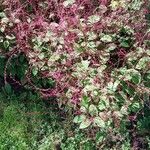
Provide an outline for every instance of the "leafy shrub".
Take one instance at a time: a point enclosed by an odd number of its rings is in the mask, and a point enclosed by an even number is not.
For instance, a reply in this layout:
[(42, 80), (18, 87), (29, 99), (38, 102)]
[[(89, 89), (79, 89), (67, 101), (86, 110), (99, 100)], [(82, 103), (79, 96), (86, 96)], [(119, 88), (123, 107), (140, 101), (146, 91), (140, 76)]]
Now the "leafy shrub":
[[(75, 117), (73, 121), (79, 124), (79, 129), (84, 129), (88, 127), (95, 128), (99, 127), (103, 131), (101, 134), (106, 141), (108, 132), (114, 138), (115, 132), (119, 132), (119, 138), (126, 130), (125, 123), (136, 120), (139, 113), (144, 108), (145, 102), (144, 94), (149, 92), (149, 66), (150, 58), (149, 47), (150, 49), (149, 40), (150, 36), (148, 22), (145, 18), (150, 11), (146, 8), (148, 1), (102, 0), (82, 0), (38, 1), (32, 1), (6, 0), (3, 2), (4, 12), (0, 13), (1, 19), (1, 46), (2, 52), (6, 57), (7, 61), (4, 69), (5, 81), (7, 83), (7, 76), (11, 76), (16, 79), (20, 80), (20, 85), (29, 84), (31, 88), (37, 90), (44, 97), (56, 97), (60, 107), (66, 105), (74, 109)], [(21, 54), (24, 55), (29, 66), (24, 68), (23, 74), (25, 74), (23, 79), (17, 77), (9, 71), (9, 65), (14, 58)], [(43, 85), (39, 84), (40, 79)], [(26, 60), (19, 60), (24, 62)]]

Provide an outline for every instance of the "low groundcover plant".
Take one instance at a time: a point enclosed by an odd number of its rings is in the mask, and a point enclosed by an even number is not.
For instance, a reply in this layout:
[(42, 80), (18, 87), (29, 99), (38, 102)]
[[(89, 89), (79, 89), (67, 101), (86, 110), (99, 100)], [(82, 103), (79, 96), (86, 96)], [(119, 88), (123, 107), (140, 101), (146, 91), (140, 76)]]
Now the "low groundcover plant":
[[(21, 53), (25, 55), (29, 63), (29, 68), (26, 72), (26, 79), (32, 88), (39, 91), (43, 97), (56, 97), (60, 107), (66, 105), (74, 110), (75, 117), (73, 121), (80, 124), (79, 128), (82, 129), (89, 127), (99, 127), (102, 131), (111, 133), (114, 128), (119, 129), (122, 127), (125, 120), (135, 120), (138, 113), (144, 107), (145, 101), (145, 95), (148, 95), (149, 89), (150, 73), (149, 69), (150, 65), (150, 42), (149, 44), (150, 35), (149, 24), (145, 17), (149, 12), (148, 1), (132, 0), (29, 0), (25, 1), (19, 0), (5, 0), (2, 5), (4, 11), (0, 13), (1, 21), (0, 27), (1, 37), (0, 41), (3, 45), (2, 53), (8, 56), (8, 64), (11, 58)], [(54, 88), (40, 88), (34, 85), (32, 81), (32, 77), (37, 76), (54, 80)], [(7, 73), (7, 64), (5, 70), (5, 77)], [(20, 84), (24, 83), (22, 80)]]

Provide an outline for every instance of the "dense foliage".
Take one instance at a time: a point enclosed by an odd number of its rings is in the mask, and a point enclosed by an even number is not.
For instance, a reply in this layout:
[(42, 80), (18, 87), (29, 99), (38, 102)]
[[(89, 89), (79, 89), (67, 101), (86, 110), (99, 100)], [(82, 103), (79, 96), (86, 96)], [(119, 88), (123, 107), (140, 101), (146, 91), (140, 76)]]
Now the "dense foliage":
[[(113, 143), (119, 142), (118, 147), (124, 140), (130, 148), (128, 141), (129, 136), (133, 139), (132, 146), (136, 149), (139, 145), (138, 132), (141, 128), (148, 130), (150, 122), (146, 122), (149, 114), (150, 70), (150, 30), (149, 25), (150, 15), (149, 0), (81, 0), (29, 0), (25, 1), (19, 0), (4, 0), (2, 3), (0, 17), (1, 17), (0, 32), (1, 63), (3, 63), (0, 74), (2, 78), (4, 75), (4, 85), (10, 90), (9, 83), (18, 89), (23, 88), (38, 91), (43, 98), (56, 98), (59, 108), (67, 109), (71, 110), (74, 117), (73, 122), (79, 124), (79, 129), (99, 131), (96, 137), (99, 139), (99, 143), (102, 148), (109, 144), (108, 139)], [(133, 128), (128, 132), (129, 128)]]
[[(86, 138), (86, 135), (81, 132), (77, 129), (70, 130), (71, 127), (69, 118), (64, 121), (62, 114), (62, 112), (58, 112), (58, 107), (56, 104), (48, 103), (45, 106), (45, 100), (44, 102), (40, 99), (38, 95), (33, 92), (24, 90), (20, 93), (16, 93), (11, 87), (8, 95), (8, 87), (4, 87), (0, 93), (0, 150), (57, 150), (55, 149), (72, 150), (80, 148), (84, 150), (95, 148), (94, 144), (90, 138)], [(64, 129), (67, 127), (68, 130)]]

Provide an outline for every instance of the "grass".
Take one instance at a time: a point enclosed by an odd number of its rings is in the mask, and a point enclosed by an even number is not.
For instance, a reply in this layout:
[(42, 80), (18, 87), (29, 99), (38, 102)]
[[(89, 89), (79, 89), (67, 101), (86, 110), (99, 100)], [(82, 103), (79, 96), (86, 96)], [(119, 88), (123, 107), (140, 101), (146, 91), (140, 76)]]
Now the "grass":
[(56, 150), (60, 149), (65, 150), (72, 150), (81, 149), (86, 150), (95, 149), (94, 142), (86, 137), (84, 133), (79, 131), (71, 122), (71, 118), (67, 117), (65, 120), (62, 116), (67, 114), (59, 109), (57, 105), (53, 105), (55, 104), (49, 102), (53, 100), (48, 100), (44, 102), (37, 94), (27, 91), (28, 92), (16, 93), (12, 90), (9, 91), (9, 95), (4, 92), (5, 89), (2, 89), (0, 93), (0, 150)]

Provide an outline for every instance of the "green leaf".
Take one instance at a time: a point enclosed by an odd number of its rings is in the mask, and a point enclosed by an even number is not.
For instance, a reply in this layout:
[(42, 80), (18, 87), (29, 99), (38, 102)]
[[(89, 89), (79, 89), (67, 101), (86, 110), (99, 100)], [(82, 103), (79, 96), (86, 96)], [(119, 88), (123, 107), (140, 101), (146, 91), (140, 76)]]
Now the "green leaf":
[(106, 126), (105, 122), (99, 117), (95, 117), (94, 120), (94, 124), (98, 126), (98, 127), (105, 128)]
[(0, 33), (1, 31), (2, 33), (5, 31), (5, 27), (1, 27), (0, 29)]
[(6, 14), (4, 12), (0, 12), (0, 18), (2, 18), (6, 17)]
[(99, 104), (98, 105), (98, 109), (101, 111), (105, 109), (106, 109), (106, 105), (104, 101), (100, 100)]
[(120, 110), (120, 113), (123, 115), (128, 115), (127, 107), (126, 106), (122, 106)]
[(12, 36), (6, 35), (6, 39), (10, 40), (14, 40), (15, 38), (15, 36)]
[(74, 123), (79, 123), (83, 122), (86, 118), (86, 116), (84, 115), (77, 115), (79, 116), (75, 116), (75, 118), (73, 120)]
[(11, 84), (6, 83), (8, 84), (5, 84), (5, 87), (4, 87), (7, 94), (11, 94), (12, 93), (12, 89), (10, 85)]
[(133, 0), (130, 5), (130, 8), (134, 10), (140, 10), (143, 3), (143, 1), (139, 0)]
[(92, 49), (96, 48), (96, 43), (92, 41), (91, 41), (87, 43), (87, 47)]
[(81, 62), (83, 67), (83, 69), (87, 70), (89, 66), (90, 62), (91, 61), (86, 60), (82, 60)]
[(88, 35), (88, 39), (89, 41), (93, 40), (97, 38), (97, 36), (94, 32), (90, 32), (90, 31), (86, 34)]
[(82, 121), (79, 127), (80, 129), (84, 129), (90, 126), (91, 124), (91, 123), (90, 119), (86, 118), (86, 119)]
[(88, 108), (89, 104), (89, 97), (85, 96), (84, 95), (81, 102), (81, 106), (85, 106), (83, 107)]
[(142, 78), (140, 72), (134, 69), (128, 69), (125, 74), (125, 79), (129, 80), (136, 84), (139, 84), (141, 82)]
[(145, 14), (145, 19), (149, 21), (150, 21), (150, 14)]
[(53, 53), (49, 60), (47, 61), (54, 62), (60, 59), (60, 55), (58, 54)]
[(87, 109), (83, 106), (81, 106), (80, 109), (81, 112), (86, 113), (87, 111)]
[(99, 143), (103, 142), (103, 140), (104, 140), (106, 136), (104, 132), (99, 131), (98, 133), (97, 131), (96, 138), (96, 142)]
[(116, 91), (118, 86), (120, 82), (119, 80), (116, 80), (114, 83), (112, 82), (109, 83), (107, 87), (108, 91), (111, 93)]
[(34, 67), (32, 70), (33, 75), (36, 76), (38, 72), (38, 68)]
[(44, 59), (45, 55), (44, 57), (44, 53), (41, 53), (38, 55), (39, 59), (42, 59), (40, 60)]
[(99, 39), (103, 42), (107, 43), (112, 42), (113, 39), (112, 38), (110, 35), (105, 35), (101, 37), (103, 38)]
[(129, 43), (126, 41), (122, 41), (120, 44), (121, 47), (128, 48), (130, 47)]
[(145, 69), (145, 67), (146, 67), (148, 62), (150, 62), (150, 57), (144, 57), (140, 59), (136, 66), (136, 69)]
[(129, 86), (125, 81), (121, 81), (122, 89), (125, 93), (127, 93), (131, 96), (133, 96), (135, 93), (135, 89), (134, 88)]
[(9, 41), (5, 40), (7, 41), (4, 41), (3, 45), (4, 43), (4, 47), (6, 50), (9, 46)]
[(117, 91), (114, 95), (116, 100), (119, 105), (123, 105), (127, 99), (126, 94), (122, 91), (118, 92)]
[(139, 84), (141, 81), (141, 76), (140, 76), (136, 74), (137, 75), (133, 75), (131, 81), (136, 84)]
[(117, 45), (113, 43), (111, 44), (110, 44), (107, 50), (110, 52), (116, 49), (117, 47)]
[(75, 1), (76, 0), (65, 0), (63, 3), (64, 7), (66, 7), (73, 4)]
[(98, 111), (95, 105), (91, 104), (89, 107), (89, 112), (91, 116), (97, 115), (98, 113)]
[(93, 16), (89, 16), (88, 19), (89, 24), (93, 24), (99, 22), (101, 18), (99, 15), (91, 15)]
[(133, 112), (137, 112), (141, 107), (141, 104), (139, 102), (135, 102), (133, 103), (129, 106), (129, 110)]
[(23, 55), (22, 54), (19, 58), (20, 63), (23, 63), (25, 60), (25, 56)]

